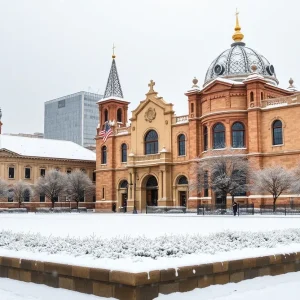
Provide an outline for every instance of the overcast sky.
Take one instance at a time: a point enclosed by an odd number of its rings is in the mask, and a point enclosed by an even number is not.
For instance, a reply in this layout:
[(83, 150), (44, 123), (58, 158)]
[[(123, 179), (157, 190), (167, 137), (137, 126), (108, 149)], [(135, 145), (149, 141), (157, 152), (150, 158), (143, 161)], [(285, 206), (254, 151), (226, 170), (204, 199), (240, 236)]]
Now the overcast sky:
[(130, 112), (145, 98), (150, 78), (156, 82), (155, 89), (168, 102), (172, 102), (177, 115), (187, 114), (187, 99), (184, 93), (191, 87), (193, 77), (197, 76), (202, 87), (205, 74), (210, 64), (221, 52), (230, 47), (235, 23), (235, 11), (237, 6), (240, 13), (240, 22), (246, 45), (261, 53), (274, 65), (281, 87), (287, 88), (290, 76), (295, 80), (295, 85), (300, 86), (300, 33), (300, 0), (242, 0), (111, 0), (0, 0), (0, 77), (1, 95), (0, 106), (3, 112), (3, 133), (24, 133), (43, 132), (44, 112), (44, 102), (59, 97), (83, 90), (103, 94), (107, 80), (111, 63), (112, 43), (116, 45), (116, 62), (125, 99), (131, 101)]

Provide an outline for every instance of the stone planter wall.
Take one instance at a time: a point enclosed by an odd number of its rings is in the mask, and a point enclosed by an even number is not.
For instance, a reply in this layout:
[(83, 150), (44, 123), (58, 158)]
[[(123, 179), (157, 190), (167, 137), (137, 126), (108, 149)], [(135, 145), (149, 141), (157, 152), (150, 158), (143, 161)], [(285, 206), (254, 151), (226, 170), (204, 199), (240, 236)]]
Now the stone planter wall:
[(93, 268), (83, 267), (61, 264), (14, 258), (0, 257), (0, 277), (10, 278), (12, 279), (46, 285), (57, 288), (63, 288), (89, 294), (92, 294), (104, 297), (112, 297), (122, 300), (151, 300), (158, 296), (159, 293), (166, 294), (177, 292), (184, 292), (192, 290), (196, 288), (202, 288), (216, 284), (225, 284), (231, 282), (239, 282), (246, 279), (250, 279), (261, 276), (272, 275), (272, 276), (292, 272), (300, 271), (300, 252), (282, 255), (276, 255), (213, 263), (183, 267), (176, 269), (156, 270), (148, 272), (132, 273)]

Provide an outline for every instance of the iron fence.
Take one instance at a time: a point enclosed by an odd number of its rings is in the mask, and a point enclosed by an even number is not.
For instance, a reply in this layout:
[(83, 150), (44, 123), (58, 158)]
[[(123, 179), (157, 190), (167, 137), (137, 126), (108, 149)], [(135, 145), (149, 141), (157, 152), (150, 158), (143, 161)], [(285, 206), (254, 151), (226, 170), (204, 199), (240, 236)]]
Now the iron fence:
[[(200, 215), (233, 215), (233, 208), (230, 206), (225, 205), (227, 204), (209, 204), (205, 205), (199, 205), (197, 209), (197, 214)], [(253, 215), (254, 213), (254, 204), (238, 204), (237, 213), (237, 215)]]
[(163, 214), (180, 213), (186, 213), (188, 212), (186, 207), (182, 206), (146, 206), (146, 214)]
[(277, 215), (300, 215), (300, 205), (293, 205), (295, 204), (288, 205), (282, 204), (279, 204), (275, 205), (260, 205), (260, 207), (258, 213), (262, 214)]

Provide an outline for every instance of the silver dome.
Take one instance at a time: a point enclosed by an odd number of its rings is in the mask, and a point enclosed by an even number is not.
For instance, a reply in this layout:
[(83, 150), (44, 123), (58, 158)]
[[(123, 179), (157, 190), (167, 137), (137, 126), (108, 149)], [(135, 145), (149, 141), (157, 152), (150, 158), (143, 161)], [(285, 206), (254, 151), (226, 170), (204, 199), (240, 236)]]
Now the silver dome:
[(238, 81), (243, 81), (252, 73), (251, 66), (256, 65), (257, 68), (256, 73), (261, 75), (270, 83), (276, 86), (279, 83), (276, 77), (274, 68), (265, 57), (259, 54), (251, 48), (245, 46), (245, 43), (241, 42), (236, 42), (231, 45), (231, 48), (226, 50), (219, 55), (211, 64), (206, 74), (204, 85), (205, 86), (213, 80), (218, 77), (226, 78)]

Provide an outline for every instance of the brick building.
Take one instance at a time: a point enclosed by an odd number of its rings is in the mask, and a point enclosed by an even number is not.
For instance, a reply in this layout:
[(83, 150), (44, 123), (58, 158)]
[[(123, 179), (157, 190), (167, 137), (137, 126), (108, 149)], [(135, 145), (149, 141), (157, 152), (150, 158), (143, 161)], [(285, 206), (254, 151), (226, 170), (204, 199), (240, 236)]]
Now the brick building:
[[(36, 183), (39, 177), (44, 175), (49, 169), (56, 169), (62, 172), (69, 173), (76, 169), (84, 171), (89, 176), (91, 180), (95, 181), (95, 164), (96, 156), (94, 152), (72, 142), (68, 141), (24, 137), (18, 136), (0, 135), (0, 178), (5, 181), (11, 186), (18, 181), (21, 180), (32, 185)], [(30, 209), (37, 207), (51, 207), (51, 201), (42, 195), (35, 195), (32, 197), (24, 200), (22, 207), (26, 207)], [(0, 198), (0, 208), (14, 207), (18, 207), (18, 204), (13, 198)], [(91, 196), (83, 198), (84, 203), (79, 204), (89, 208), (94, 208), (94, 198)], [(59, 196), (57, 200), (58, 202), (56, 206), (70, 206), (65, 196)], [(2, 124), (0, 121), (0, 131)]]
[[(192, 166), (195, 158), (204, 159), (210, 155), (220, 155), (229, 148), (244, 154), (254, 166), (261, 168), (278, 163), (291, 169), (299, 159), (300, 149), (297, 124), (300, 118), (300, 93), (297, 92), (291, 79), (288, 89), (279, 88), (274, 66), (263, 56), (244, 44), (237, 14), (233, 42), (228, 50), (223, 51), (209, 66), (203, 87), (198, 87), (198, 79), (194, 79), (192, 88), (186, 92), (188, 109), (188, 115), (176, 117), (172, 103), (167, 103), (154, 89), (154, 83), (151, 79), (146, 97), (133, 112), (128, 126), (128, 101), (124, 100), (114, 56), (104, 98), (98, 102), (100, 118), (96, 140), (96, 209), (110, 209), (115, 202), (117, 207), (126, 206), (129, 210), (134, 208), (143, 209), (146, 205), (173, 206), (183, 205), (194, 207), (201, 203), (218, 203), (219, 199), (212, 191), (189, 192), (187, 183), (195, 177)], [(267, 195), (255, 195), (245, 194), (236, 198), (241, 202), (271, 203), (271, 197)], [(297, 200), (297, 195), (283, 195), (278, 199), (278, 203), (292, 199)], [(104, 143), (103, 138), (105, 124), (109, 124), (112, 131)]]

